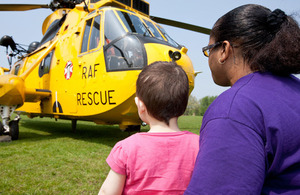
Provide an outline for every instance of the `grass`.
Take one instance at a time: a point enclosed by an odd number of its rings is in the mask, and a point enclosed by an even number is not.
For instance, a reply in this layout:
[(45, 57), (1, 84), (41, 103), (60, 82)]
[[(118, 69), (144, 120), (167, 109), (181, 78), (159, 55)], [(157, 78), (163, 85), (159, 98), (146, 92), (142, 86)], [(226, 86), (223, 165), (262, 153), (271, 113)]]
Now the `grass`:
[[(19, 140), (10, 142), (4, 142), (0, 143), (0, 194), (97, 194), (109, 170), (109, 168), (105, 161), (112, 147), (119, 141), (129, 136), (128, 132), (123, 132), (119, 130), (118, 126), (103, 126), (88, 122), (78, 122), (76, 133), (71, 132), (71, 122), (63, 120), (56, 121), (53, 119), (45, 118), (39, 119), (37, 118), (31, 119), (23, 117), (20, 123), (20, 131)], [(179, 127), (183, 130), (187, 130), (198, 134), (201, 123), (202, 117), (192, 116), (183, 116), (179, 118)], [(142, 131), (147, 131), (149, 127), (142, 127)]]

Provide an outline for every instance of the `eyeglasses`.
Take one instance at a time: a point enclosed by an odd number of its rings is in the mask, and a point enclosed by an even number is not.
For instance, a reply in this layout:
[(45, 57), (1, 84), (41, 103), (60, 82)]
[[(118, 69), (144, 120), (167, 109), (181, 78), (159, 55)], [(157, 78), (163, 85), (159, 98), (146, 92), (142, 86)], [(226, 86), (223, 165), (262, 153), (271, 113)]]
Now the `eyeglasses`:
[(202, 48), (203, 54), (207, 57), (209, 57), (210, 51), (215, 47), (223, 43), (223, 41), (219, 41), (221, 42), (217, 42), (215, 43)]

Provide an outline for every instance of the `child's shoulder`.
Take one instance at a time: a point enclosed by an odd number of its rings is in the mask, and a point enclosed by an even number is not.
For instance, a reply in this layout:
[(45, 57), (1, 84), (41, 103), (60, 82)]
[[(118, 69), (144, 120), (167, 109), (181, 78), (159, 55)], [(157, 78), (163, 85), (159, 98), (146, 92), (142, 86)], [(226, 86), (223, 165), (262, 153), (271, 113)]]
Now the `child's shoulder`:
[(128, 137), (122, 140), (117, 143), (119, 145), (127, 145), (132, 143), (134, 143), (132, 144), (137, 143), (135, 142), (139, 140), (141, 135), (139, 134), (145, 134), (143, 133), (136, 133), (132, 135), (131, 135)]
[(165, 132), (160, 133), (156, 133), (142, 132), (136, 133), (128, 137), (123, 140), (119, 141), (118, 144), (125, 145), (127, 146), (130, 145), (142, 144), (143, 142), (159, 138), (159, 137), (162, 138), (166, 139), (174, 137), (178, 137), (178, 139), (180, 139), (185, 138), (183, 139), (197, 140), (199, 139), (199, 135), (196, 134), (188, 131), (182, 131), (178, 132), (169, 132), (165, 133)]
[(197, 142), (198, 144), (199, 140), (199, 135), (188, 131), (186, 131), (186, 139), (191, 141), (192, 142)]
[(136, 132), (136, 134), (134, 134), (124, 139), (117, 142), (114, 146), (112, 150), (113, 151), (117, 150), (125, 152), (127, 151), (128, 152), (131, 148), (135, 148), (135, 146), (139, 139), (137, 138), (139, 137)]
[(186, 132), (187, 135), (190, 136), (197, 138), (199, 138), (199, 135), (191, 132), (189, 131), (183, 131)]

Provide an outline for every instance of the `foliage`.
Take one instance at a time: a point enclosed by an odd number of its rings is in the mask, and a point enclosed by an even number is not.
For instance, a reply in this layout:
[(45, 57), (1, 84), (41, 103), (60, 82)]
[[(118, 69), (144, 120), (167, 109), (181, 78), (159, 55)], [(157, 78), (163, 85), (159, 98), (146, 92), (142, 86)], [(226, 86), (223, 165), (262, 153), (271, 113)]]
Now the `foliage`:
[(209, 106), (217, 97), (218, 96), (207, 96), (199, 100), (197, 100), (197, 98), (191, 95), (190, 94), (188, 104), (185, 112), (184, 115), (202, 116), (203, 116), (205, 112)]
[[(40, 119), (38, 118), (30, 119), (26, 117), (22, 117), (20, 123), (20, 133), (19, 140), (0, 143), (0, 194), (97, 194), (106, 176), (109, 171), (109, 167), (105, 161), (112, 147), (119, 141), (129, 136), (129, 132), (123, 132), (119, 130), (118, 126), (111, 126), (97, 125), (93, 123), (79, 121), (75, 134), (71, 130), (71, 122), (66, 120), (59, 120), (55, 123), (54, 119), (44, 118)], [(202, 117), (186, 116), (179, 117), (179, 127), (183, 130), (187, 130), (198, 134), (201, 124)], [(142, 131), (147, 131), (149, 127), (142, 127)]]
[(209, 106), (217, 97), (218, 96), (207, 96), (203, 98), (200, 100), (200, 115), (203, 116)]
[(199, 102), (196, 97), (195, 97), (191, 95), (190, 94), (187, 107), (185, 112), (184, 115), (188, 115), (199, 116), (200, 114), (200, 106)]

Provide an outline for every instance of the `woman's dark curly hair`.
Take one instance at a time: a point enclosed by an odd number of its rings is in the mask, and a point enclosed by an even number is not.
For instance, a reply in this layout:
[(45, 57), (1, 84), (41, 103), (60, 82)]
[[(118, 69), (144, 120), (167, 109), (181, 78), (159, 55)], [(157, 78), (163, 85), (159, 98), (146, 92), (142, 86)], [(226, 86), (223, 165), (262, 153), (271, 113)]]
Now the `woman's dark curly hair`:
[(264, 72), (269, 71), (275, 74), (284, 76), (291, 74), (296, 74), (300, 73), (300, 31), (298, 23), (290, 16), (287, 16), (282, 10), (277, 9), (272, 12), (269, 9), (259, 5), (251, 4), (247, 4), (236, 8), (224, 15), (215, 23), (210, 36), (214, 38), (216, 42), (226, 40), (240, 48), (244, 59), (250, 66), (251, 70)]

